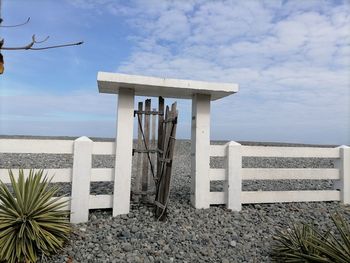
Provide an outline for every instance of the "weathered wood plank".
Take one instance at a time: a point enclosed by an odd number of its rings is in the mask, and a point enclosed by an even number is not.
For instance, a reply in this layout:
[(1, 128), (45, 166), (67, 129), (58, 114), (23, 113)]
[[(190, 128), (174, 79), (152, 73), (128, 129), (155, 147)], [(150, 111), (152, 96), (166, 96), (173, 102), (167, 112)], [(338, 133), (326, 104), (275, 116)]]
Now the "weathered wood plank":
[[(164, 122), (163, 123), (163, 130), (164, 128), (163, 137), (164, 141), (163, 142), (163, 146), (162, 150), (163, 150), (162, 158), (159, 158), (160, 163), (160, 167), (159, 180), (157, 185), (155, 201), (161, 203), (159, 204), (164, 204), (164, 196), (165, 180), (164, 180), (166, 169), (166, 164), (163, 160), (167, 158), (169, 141), (170, 135), (170, 129), (171, 123), (165, 121), (170, 117), (171, 113), (169, 109), (169, 106), (166, 106)], [(159, 217), (163, 210), (159, 207), (157, 206), (155, 210), (155, 213), (156, 217)]]
[[(141, 189), (142, 168), (141, 170), (142, 163), (142, 154), (140, 153), (138, 153), (136, 162), (137, 168), (135, 182), (134, 192), (140, 191)], [(137, 113), (137, 121), (138, 133), (137, 148), (138, 150), (145, 149), (142, 142), (142, 135), (141, 128), (143, 124), (143, 122), (142, 113)], [(138, 111), (142, 111), (143, 109), (143, 102), (139, 102), (138, 105)], [(139, 200), (139, 198), (136, 194), (134, 197), (136, 202), (140, 201)]]
[[(148, 154), (144, 154), (143, 157), (142, 177), (141, 184), (142, 184), (141, 188), (143, 192), (148, 190), (148, 186), (149, 166), (149, 158)], [(149, 148), (150, 144), (149, 142), (150, 140), (150, 115), (145, 115), (144, 118), (144, 144), (145, 148)], [(145, 102), (145, 111), (150, 111), (151, 107), (151, 101), (152, 100), (148, 99)]]
[[(158, 144), (158, 148), (159, 150), (163, 150), (164, 135), (163, 134), (164, 124), (163, 126), (164, 116), (164, 99), (161, 97), (159, 97), (158, 100), (158, 110), (160, 113), (160, 115), (158, 117), (158, 138), (157, 136)], [(157, 178), (161, 177), (160, 176), (160, 168), (161, 164), (160, 162), (160, 158), (163, 158), (163, 154), (159, 152), (158, 151), (157, 158)]]
[[(157, 115), (152, 115), (151, 120), (151, 145), (150, 149), (156, 149), (156, 127)], [(152, 161), (154, 175), (156, 176), (156, 152), (155, 152), (151, 154), (151, 163)], [(152, 174), (148, 177), (148, 190), (154, 189), (154, 182)], [(153, 111), (156, 111), (155, 107), (154, 109), (153, 107)]]
[(162, 167), (161, 179), (159, 187), (157, 191), (156, 201), (164, 207), (157, 206), (156, 211), (156, 217), (161, 220), (164, 220), (166, 216), (166, 211), (170, 190), (171, 173), (172, 163), (174, 151), (176, 130), (177, 124), (176, 122), (178, 113), (176, 109), (176, 102), (172, 104), (171, 112), (169, 111), (167, 106), (167, 113), (166, 120), (171, 119), (175, 120), (175, 122), (166, 122), (166, 132), (164, 152), (165, 152), (165, 159), (171, 160), (169, 162), (163, 163)]

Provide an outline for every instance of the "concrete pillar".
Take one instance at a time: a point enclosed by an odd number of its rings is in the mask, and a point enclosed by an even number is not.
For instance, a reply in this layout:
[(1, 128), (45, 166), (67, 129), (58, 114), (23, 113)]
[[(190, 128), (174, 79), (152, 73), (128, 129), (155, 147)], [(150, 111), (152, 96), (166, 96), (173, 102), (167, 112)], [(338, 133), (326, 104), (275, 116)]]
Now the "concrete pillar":
[(120, 88), (118, 97), (117, 116), (116, 141), (116, 153), (114, 189), (113, 204), (113, 216), (129, 213), (130, 203), (131, 171), (132, 173), (132, 158), (133, 136), (133, 125), (134, 119), (133, 115), (134, 109), (134, 90), (125, 88)]
[(210, 161), (210, 95), (196, 94), (192, 98), (192, 117), (191, 140), (191, 203), (196, 208), (209, 208), (210, 204), (208, 198), (210, 190), (210, 181), (209, 177)]

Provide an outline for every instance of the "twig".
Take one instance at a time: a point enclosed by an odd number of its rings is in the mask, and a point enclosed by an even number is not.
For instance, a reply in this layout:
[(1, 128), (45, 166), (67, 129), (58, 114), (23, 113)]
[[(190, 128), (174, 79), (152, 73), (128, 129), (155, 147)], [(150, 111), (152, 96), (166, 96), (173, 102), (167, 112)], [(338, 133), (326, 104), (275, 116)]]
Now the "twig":
[[(41, 41), (37, 41), (34, 34), (32, 37), (32, 41), (28, 44), (24, 46), (18, 47), (5, 47), (1, 45), (0, 48), (0, 49), (5, 50), (42, 50), (56, 48), (71, 46), (79, 45), (83, 44), (83, 41), (73, 43), (69, 43), (60, 45), (56, 45), (43, 47), (33, 47), (35, 44), (42, 43), (48, 40), (49, 36), (48, 36), (44, 39)], [(0, 39), (0, 43), (4, 44), (4, 39), (2, 39), (1, 41)]]
[(30, 17), (28, 17), (28, 19), (24, 22), (20, 24), (12, 25), (1, 25), (1, 24), (3, 21), (3, 19), (0, 20), (0, 27), (9, 28), (17, 27), (22, 26), (28, 23), (29, 23), (30, 19)]

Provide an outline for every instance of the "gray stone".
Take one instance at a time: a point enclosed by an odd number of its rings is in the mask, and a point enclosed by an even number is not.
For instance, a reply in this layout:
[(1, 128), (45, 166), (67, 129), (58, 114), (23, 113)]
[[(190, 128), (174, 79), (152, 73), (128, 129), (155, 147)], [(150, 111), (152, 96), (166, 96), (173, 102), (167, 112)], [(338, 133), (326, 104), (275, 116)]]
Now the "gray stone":
[[(167, 222), (155, 222), (152, 208), (142, 205), (131, 203), (131, 214), (113, 217), (111, 210), (96, 210), (90, 211), (90, 222), (76, 225), (65, 250), (49, 258), (46, 262), (59, 263), (64, 262), (66, 257), (72, 256), (75, 262), (144, 262), (271, 262), (270, 253), (272, 249), (273, 236), (279, 228), (286, 229), (291, 222), (298, 221), (312, 223), (323, 232), (329, 229), (335, 230), (330, 216), (336, 209), (350, 217), (349, 212), (337, 202), (290, 203), (272, 204), (243, 205), (240, 213), (227, 210), (224, 206), (216, 206), (209, 209), (195, 209), (190, 206), (190, 160), (190, 142), (178, 140), (176, 145)], [(72, 155), (18, 154), (0, 154), (0, 168), (16, 168), (20, 167), (31, 168), (72, 168)], [(243, 157), (243, 168), (303, 168), (334, 168), (334, 159), (312, 158), (249, 158)], [(244, 191), (267, 190), (296, 190), (313, 189), (325, 190), (332, 189), (334, 183), (330, 180), (315, 181), (311, 180), (298, 180), (266, 181), (243, 181), (242, 187)], [(91, 194), (113, 194), (113, 182), (93, 182), (91, 186)], [(113, 156), (93, 156), (93, 168), (113, 168), (115, 160)], [(223, 158), (211, 158), (211, 168), (222, 168), (224, 164)], [(59, 194), (70, 194), (71, 185), (64, 183)], [(220, 182), (215, 182), (212, 186), (216, 192), (223, 188)]]
[(122, 244), (122, 248), (125, 252), (129, 252), (133, 250), (133, 246), (129, 243), (124, 243)]
[(232, 240), (230, 243), (231, 248), (232, 247), (236, 247), (237, 243), (236, 241)]

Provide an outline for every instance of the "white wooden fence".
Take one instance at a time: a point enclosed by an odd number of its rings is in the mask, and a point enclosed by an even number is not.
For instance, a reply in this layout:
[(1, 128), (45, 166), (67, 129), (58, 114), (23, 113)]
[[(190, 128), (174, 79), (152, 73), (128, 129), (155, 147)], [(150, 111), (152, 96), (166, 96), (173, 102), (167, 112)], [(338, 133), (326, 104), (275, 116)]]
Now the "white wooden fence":
[[(89, 209), (101, 209), (113, 207), (113, 195), (90, 195), (90, 182), (114, 181), (114, 168), (91, 168), (92, 155), (110, 155), (115, 154), (115, 142), (94, 142), (87, 137), (81, 137), (75, 140), (40, 140), (32, 139), (28, 140), (20, 139), (0, 139), (0, 153), (26, 153), (65, 154), (73, 154), (73, 168), (55, 169), (45, 169), (45, 172), (48, 172), (49, 177), (53, 177), (51, 182), (58, 183), (56, 182), (72, 183), (72, 192), (71, 197), (63, 197), (70, 201), (66, 209), (71, 211), (71, 223), (78, 223), (88, 221)], [(0, 169), (0, 180), (6, 183), (10, 183), (7, 169)], [(28, 171), (24, 170), (27, 175)]]
[[(230, 142), (224, 145), (210, 145), (210, 156), (225, 157), (226, 163), (224, 169), (210, 169), (210, 181), (226, 181), (224, 192), (210, 192), (208, 196), (210, 204), (227, 204), (228, 208), (238, 211), (241, 209), (241, 204), (254, 203), (293, 202), (316, 201), (341, 201), (346, 204), (350, 204), (350, 148), (346, 146), (335, 148), (282, 147), (246, 146), (242, 146), (235, 142)], [(114, 155), (116, 151), (114, 142), (94, 142), (85, 136), (74, 140), (0, 139), (0, 153), (20, 153), (73, 154), (73, 168), (55, 169), (45, 169), (52, 178), (52, 182), (59, 182), (72, 183), (71, 197), (65, 197), (69, 202), (66, 208), (71, 211), (71, 223), (87, 222), (90, 209), (98, 209), (113, 208), (113, 195), (90, 195), (90, 182), (114, 181), (114, 168), (92, 168), (92, 155)], [(336, 168), (328, 169), (300, 169), (250, 168), (242, 168), (242, 156), (269, 157), (301, 157), (324, 158), (337, 158)], [(298, 191), (242, 191), (242, 180), (279, 180), (283, 179), (315, 179), (322, 180), (327, 179), (338, 180), (337, 190)], [(6, 183), (10, 183), (7, 169), (0, 169), (0, 180)]]
[[(210, 156), (215, 157), (225, 157), (225, 168), (221, 169), (210, 169), (210, 181), (225, 181), (223, 192), (209, 192), (209, 204), (227, 204), (227, 208), (237, 211), (241, 210), (241, 204), (256, 203), (293, 202), (324, 201), (340, 201), (345, 204), (350, 204), (350, 147), (342, 146), (334, 148), (293, 147), (243, 146), (235, 142), (230, 142), (224, 145), (211, 145), (210, 152)], [(337, 182), (334, 190), (314, 190), (292, 191), (242, 191), (242, 180), (285, 180), (288, 179), (337, 180)], [(285, 168), (242, 168), (242, 156), (249, 157), (281, 157), (285, 158), (289, 157), (306, 158), (336, 158), (335, 168), (320, 169), (318, 168), (299, 168), (295, 169)]]

